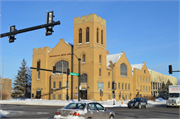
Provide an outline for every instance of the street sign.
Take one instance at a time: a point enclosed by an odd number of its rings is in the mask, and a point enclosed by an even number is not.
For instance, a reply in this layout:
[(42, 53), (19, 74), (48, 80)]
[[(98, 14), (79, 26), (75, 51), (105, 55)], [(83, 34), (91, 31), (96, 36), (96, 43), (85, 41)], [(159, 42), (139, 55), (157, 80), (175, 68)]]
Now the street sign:
[(70, 75), (80, 76), (79, 75), (79, 73), (70, 72), (69, 76)]

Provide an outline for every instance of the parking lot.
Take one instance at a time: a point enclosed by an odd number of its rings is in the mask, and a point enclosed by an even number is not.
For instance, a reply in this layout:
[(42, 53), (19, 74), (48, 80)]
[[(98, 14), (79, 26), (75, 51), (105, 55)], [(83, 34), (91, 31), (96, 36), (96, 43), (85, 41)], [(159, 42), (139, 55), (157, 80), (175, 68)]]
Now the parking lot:
[[(106, 108), (113, 111), (116, 113), (116, 119), (133, 119), (137, 118), (144, 119), (165, 119), (179, 119), (179, 108), (166, 108), (166, 106), (164, 105), (160, 105), (156, 107), (150, 107), (146, 109), (144, 108), (140, 109), (134, 108), (121, 107), (109, 108)], [(58, 108), (62, 108), (63, 107), (55, 106), (37, 106), (19, 105), (7, 105), (3, 104), (2, 106), (1, 104), (1, 109), (4, 110), (11, 111), (11, 113), (4, 118), (6, 118), (12, 119), (10, 118), (17, 119), (32, 119), (30, 118), (38, 119), (42, 118), (45, 119), (53, 119), (54, 114)]]

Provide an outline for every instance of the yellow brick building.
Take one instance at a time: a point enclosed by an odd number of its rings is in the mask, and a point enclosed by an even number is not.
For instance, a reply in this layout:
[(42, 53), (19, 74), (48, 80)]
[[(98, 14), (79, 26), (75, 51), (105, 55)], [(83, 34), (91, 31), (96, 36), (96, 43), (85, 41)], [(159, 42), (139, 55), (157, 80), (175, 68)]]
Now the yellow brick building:
[[(80, 66), (81, 66), (80, 72), (81, 76), (80, 80), (81, 84), (81, 98), (91, 100), (106, 100), (111, 99), (115, 96), (112, 95), (112, 81), (115, 81), (116, 84), (115, 97), (116, 100), (131, 99), (135, 97), (137, 93), (137, 90), (140, 90), (140, 86), (150, 87), (152, 83), (140, 82), (140, 77), (148, 78), (146, 79), (150, 80), (151, 79), (145, 63), (140, 70), (135, 68), (133, 69), (123, 51), (118, 54), (109, 55), (109, 54), (106, 48), (106, 20), (99, 17), (95, 14), (91, 14), (87, 16), (78, 17), (74, 18), (74, 44), (67, 43), (64, 39), (60, 39), (60, 41), (55, 47), (51, 49), (48, 47), (33, 49), (33, 56), (32, 67), (37, 67), (37, 61), (40, 61), (40, 67), (43, 69), (47, 69), (52, 70), (54, 65), (59, 73), (54, 73), (47, 71), (39, 70), (41, 71), (32, 70), (32, 86), (31, 88), (32, 98), (37, 98), (55, 100), (65, 100), (67, 97), (67, 91), (70, 99), (78, 99), (78, 77), (70, 75), (67, 77), (66, 73), (68, 67), (70, 70), (70, 72), (78, 73), (79, 67), (78, 58), (81, 58)], [(141, 92), (143, 96), (151, 95), (151, 91), (148, 90)], [(100, 96), (100, 90), (104, 91), (103, 92), (103, 96)], [(66, 82), (68, 78), (68, 83)], [(132, 69), (134, 72), (133, 74)], [(146, 71), (146, 73), (143, 72)]]

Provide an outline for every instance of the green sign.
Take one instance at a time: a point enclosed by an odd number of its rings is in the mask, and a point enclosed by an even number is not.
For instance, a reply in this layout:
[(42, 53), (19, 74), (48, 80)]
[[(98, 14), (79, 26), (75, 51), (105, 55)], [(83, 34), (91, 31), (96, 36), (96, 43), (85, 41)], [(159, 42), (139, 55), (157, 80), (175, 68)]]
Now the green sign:
[(69, 76), (70, 75), (80, 76), (79, 75), (79, 73), (76, 73), (70, 72)]

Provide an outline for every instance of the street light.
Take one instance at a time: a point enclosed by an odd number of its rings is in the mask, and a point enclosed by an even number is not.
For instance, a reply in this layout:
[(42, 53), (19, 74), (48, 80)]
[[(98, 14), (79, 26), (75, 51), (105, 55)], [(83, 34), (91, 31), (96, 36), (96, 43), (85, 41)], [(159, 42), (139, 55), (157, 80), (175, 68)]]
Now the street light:
[(80, 63), (81, 59), (77, 57), (74, 53), (70, 53), (71, 55), (75, 55), (79, 62), (79, 74), (78, 78), (79, 76), (78, 81), (78, 101), (80, 101)]

